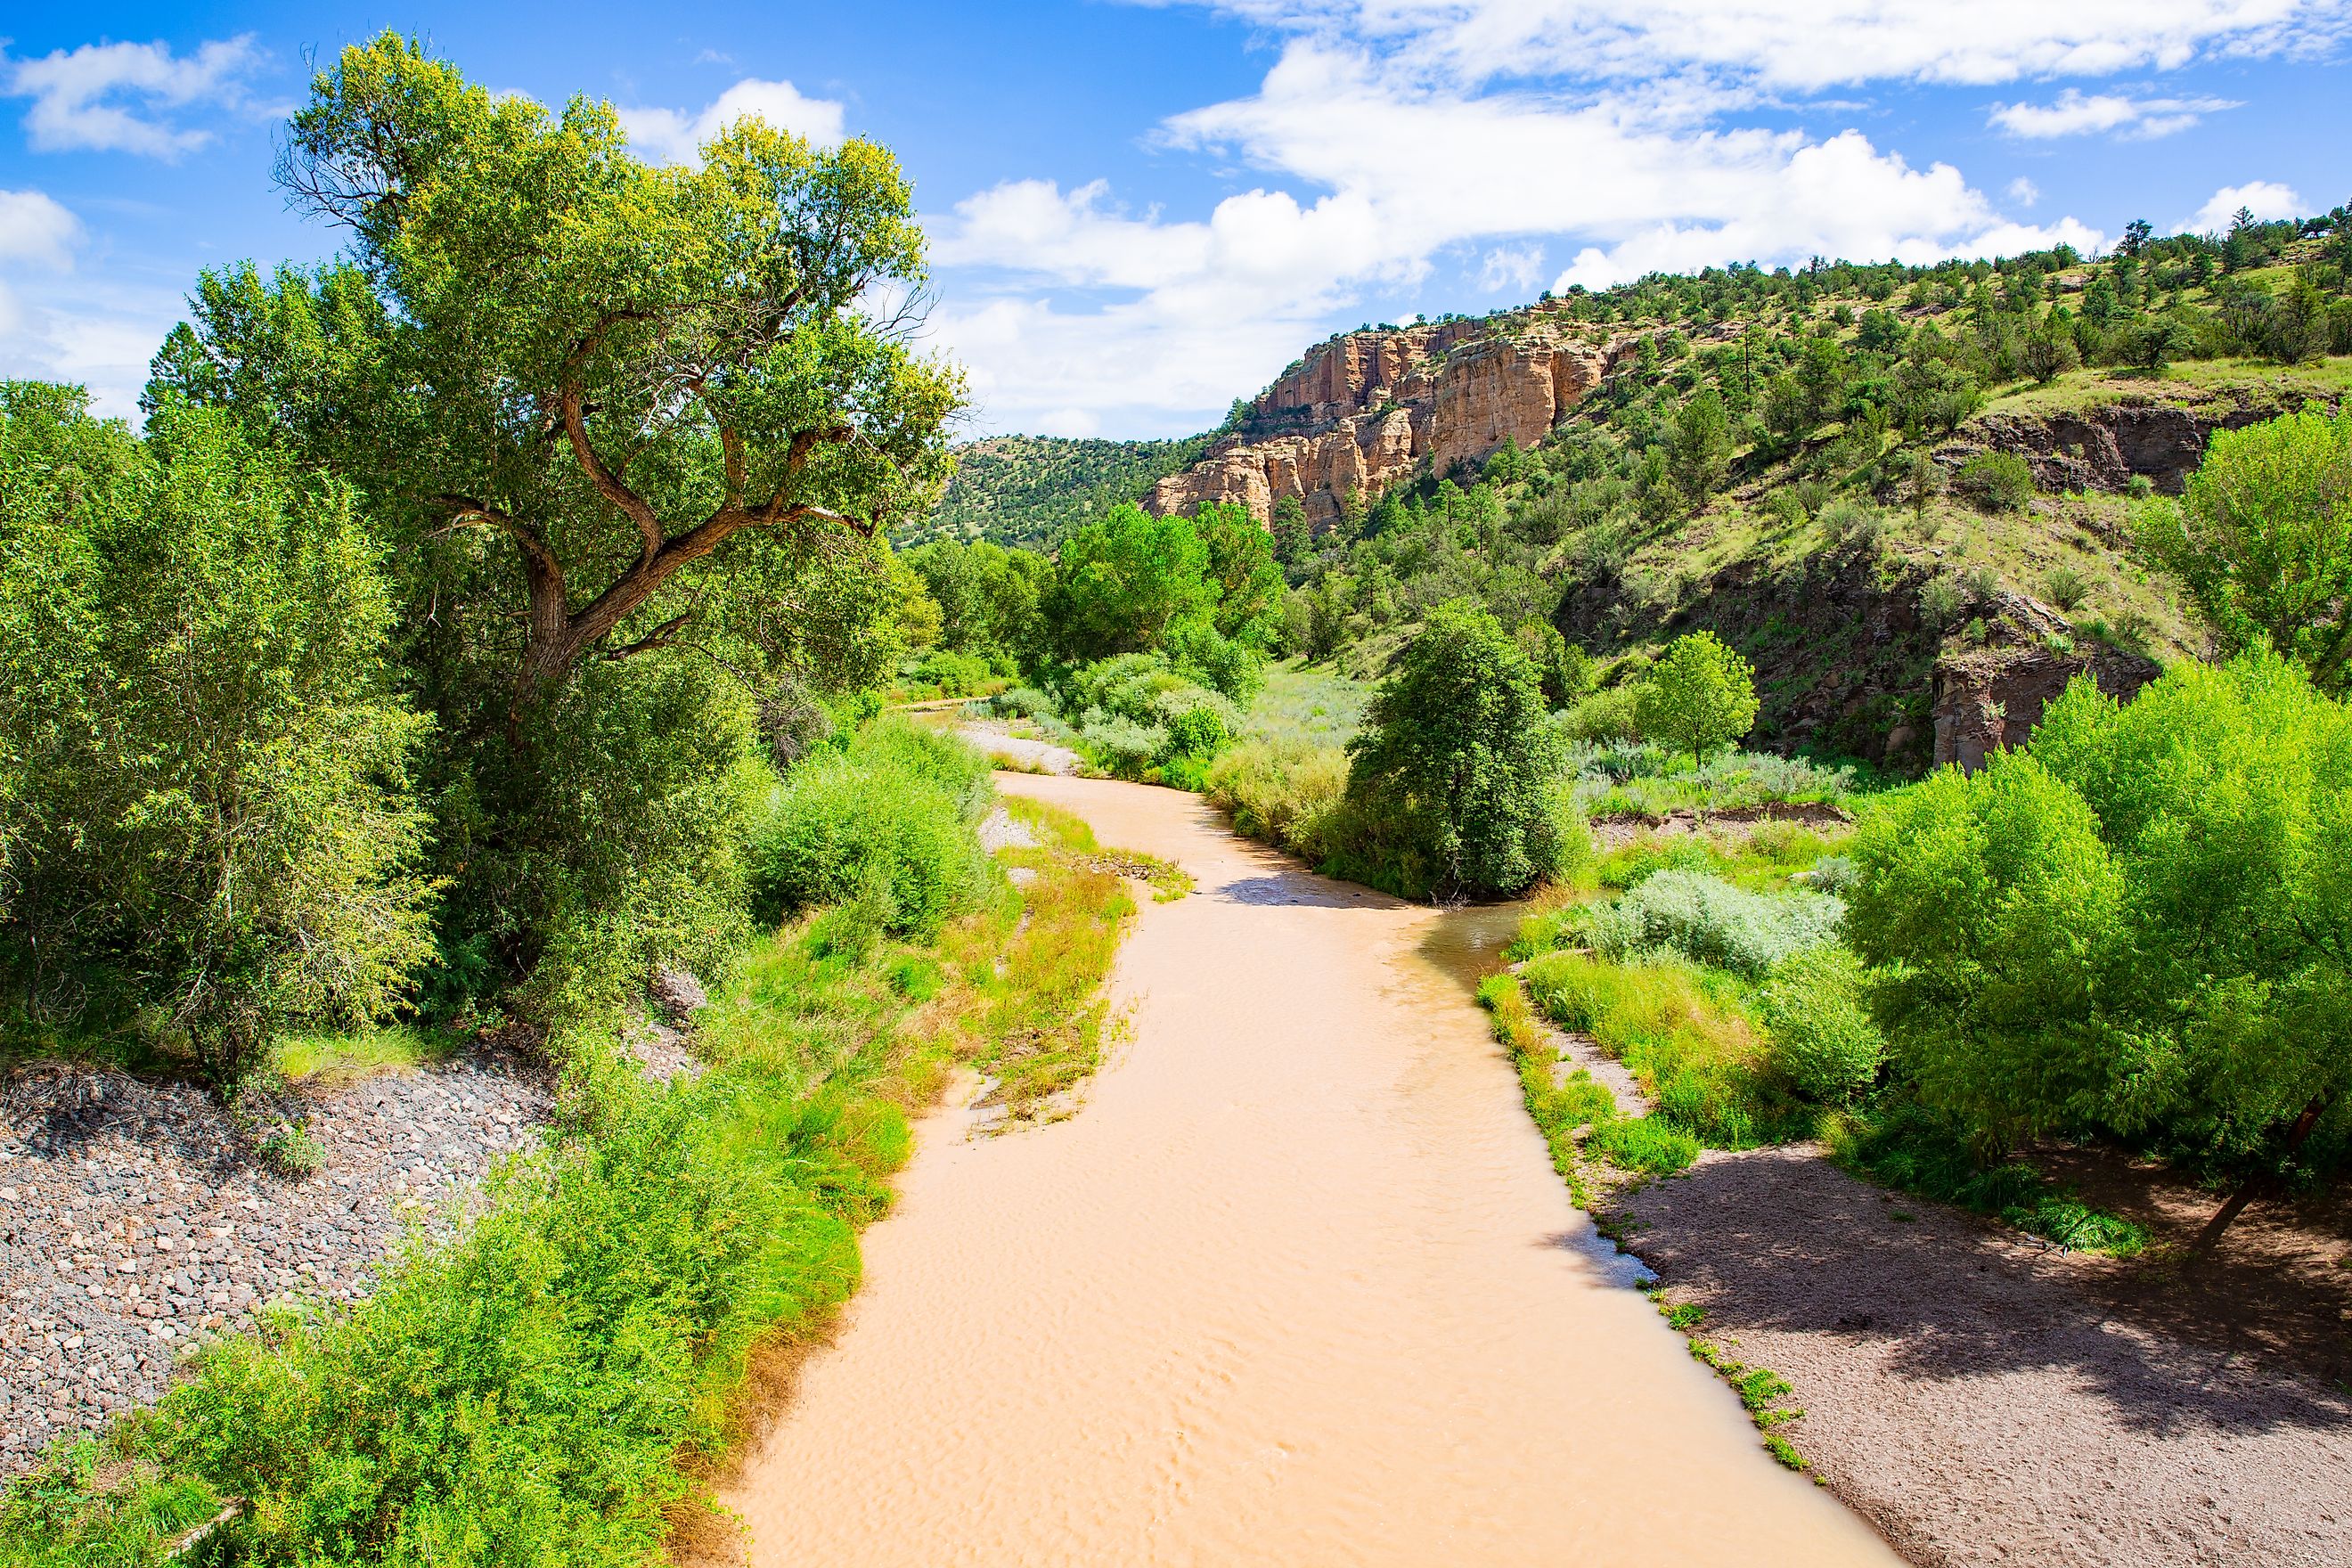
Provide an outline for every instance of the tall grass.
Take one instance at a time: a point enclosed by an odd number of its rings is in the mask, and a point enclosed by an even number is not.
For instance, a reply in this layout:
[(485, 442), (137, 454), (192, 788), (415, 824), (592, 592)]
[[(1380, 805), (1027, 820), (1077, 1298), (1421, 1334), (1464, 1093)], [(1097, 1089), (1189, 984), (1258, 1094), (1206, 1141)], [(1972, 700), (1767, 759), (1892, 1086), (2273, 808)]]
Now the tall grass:
[(1587, 1034), (1630, 1068), (1661, 1116), (1712, 1147), (1742, 1148), (1811, 1136), (1819, 1109), (1800, 1100), (1773, 1067), (1766, 1040), (1741, 1003), (1737, 981), (1675, 956), (1617, 964), (1582, 952), (1547, 952), (1526, 963), (1521, 977), (1534, 1004), (1560, 1027)]
[(1312, 863), (1320, 864), (1337, 851), (1349, 765), (1347, 753), (1337, 746), (1305, 737), (1253, 735), (1217, 757), (1207, 772), (1205, 793), (1212, 803), (1229, 814), (1238, 833), (1287, 850)]

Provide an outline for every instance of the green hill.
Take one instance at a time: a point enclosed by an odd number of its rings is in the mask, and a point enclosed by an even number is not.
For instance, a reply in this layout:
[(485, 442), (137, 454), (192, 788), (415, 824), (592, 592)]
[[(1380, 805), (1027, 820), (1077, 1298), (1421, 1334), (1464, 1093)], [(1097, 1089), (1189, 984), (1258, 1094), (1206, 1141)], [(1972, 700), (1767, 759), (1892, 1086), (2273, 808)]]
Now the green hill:
[(1009, 436), (985, 438), (958, 448), (958, 469), (939, 506), (923, 521), (900, 531), (896, 542), (904, 547), (940, 539), (986, 539), (998, 543), (1048, 547), (1074, 525), (1122, 501), (1139, 500), (1160, 477), (1192, 465), (1206, 447), (1206, 437), (1134, 441)]

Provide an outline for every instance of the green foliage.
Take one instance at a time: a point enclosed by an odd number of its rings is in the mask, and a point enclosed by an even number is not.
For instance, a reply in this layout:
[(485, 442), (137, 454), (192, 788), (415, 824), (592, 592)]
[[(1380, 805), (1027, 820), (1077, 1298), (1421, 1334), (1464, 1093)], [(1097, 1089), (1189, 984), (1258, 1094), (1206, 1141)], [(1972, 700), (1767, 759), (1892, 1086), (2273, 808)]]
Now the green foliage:
[(2028, 752), (2000, 754), (1978, 775), (1940, 774), (1869, 818), (1856, 842), (1851, 929), (1863, 956), (1889, 969), (1878, 1002), (1895, 1054), (1929, 1104), (1959, 1116), (1990, 1151), (2040, 1129), (2101, 1131), (2235, 1164), (2276, 1165), (2320, 1122), (2312, 1157), (2334, 1158), (2343, 1138), (2324, 1117), (2352, 1077), (2346, 890), (2352, 883), (2344, 825), (2352, 815), (2352, 721), (2282, 659), (2260, 655), (2221, 668), (2177, 665), (2128, 705), (2118, 705), (2081, 679), (2047, 710)]
[(2304, 662), (2325, 689), (2343, 690), (2352, 646), (2352, 409), (2330, 417), (2315, 407), (2236, 431), (2217, 431), (2179, 505), (2154, 500), (2139, 510), (2141, 542), (2185, 585), (2198, 607), (2232, 649), (2268, 645)]
[(921, 580), (941, 614), (939, 645), (948, 651), (995, 661), (1013, 662), (1034, 658), (1042, 651), (1045, 635), (1038, 605), (1053, 571), (1050, 560), (1032, 551), (1003, 548), (985, 541), (966, 544), (952, 539), (945, 539), (906, 552), (903, 559)]
[(1318, 866), (1332, 858), (1342, 847), (1336, 835), (1349, 777), (1349, 757), (1343, 748), (1301, 736), (1251, 736), (1217, 757), (1207, 773), (1204, 794), (1231, 817), (1236, 832), (1288, 850)]
[(775, 787), (762, 816), (751, 830), (750, 891), (754, 917), (768, 922), (811, 905), (864, 903), (874, 921), (895, 935), (926, 936), (973, 902), (985, 885), (984, 859), (973, 830), (989, 800), (986, 758), (940, 732), (887, 720), (860, 733), (845, 752), (810, 758)]
[(1584, 695), (1591, 680), (1591, 659), (1580, 647), (1568, 643), (1557, 628), (1546, 621), (1529, 621), (1520, 625), (1514, 640), (1536, 669), (1547, 705), (1554, 709), (1565, 708)]
[(1416, 894), (1484, 889), (1507, 891), (1572, 868), (1584, 853), (1584, 828), (1557, 775), (1557, 747), (1549, 733), (1537, 673), (1492, 616), (1464, 603), (1433, 609), (1370, 705), (1369, 730), (1352, 743), (1349, 798), (1372, 836), (1347, 855), (1370, 879)]
[(1220, 591), (1209, 576), (1210, 552), (1192, 520), (1181, 516), (1152, 517), (1133, 505), (1121, 505), (1099, 521), (1076, 529), (1064, 540), (1044, 609), (1059, 654), (1076, 662), (1157, 649), (1176, 623), (1210, 616)]
[(1738, 997), (1738, 982), (1678, 958), (1646, 959), (1622, 965), (1579, 951), (1542, 952), (1528, 960), (1520, 974), (1532, 1003), (1561, 1028), (1589, 1034), (1631, 1069), (1656, 1108), (1651, 1120), (1662, 1119), (1710, 1146), (1736, 1148), (1811, 1135), (1816, 1111), (1794, 1097), (1774, 1068), (1762, 1038)]
[(1807, 1096), (1825, 1103), (1840, 1103), (1867, 1090), (1874, 1084), (1885, 1055), (1885, 1039), (1868, 1010), (1864, 971), (1853, 952), (1841, 943), (1825, 942), (1793, 952), (1776, 966), (1759, 995), (1759, 1014), (1769, 1031), (1774, 1062)]
[(1833, 1158), (1871, 1180), (1987, 1215), (2069, 1248), (2129, 1257), (2145, 1250), (2148, 1237), (2137, 1224), (2086, 1205), (2026, 1162), (2013, 1159), (1987, 1163), (1962, 1121), (1933, 1112), (1906, 1095), (1870, 1110), (1841, 1118), (1831, 1123), (1829, 1144)]
[(1667, 948), (1699, 962), (1759, 980), (1791, 956), (1835, 941), (1844, 908), (1836, 899), (1812, 892), (1757, 893), (1698, 870), (1662, 868), (1638, 880), (1610, 911), (1595, 921), (1589, 933), (1595, 952), (1622, 962), (1655, 948)]
[(383, 1016), (401, 1002), (427, 952), (430, 883), (416, 872), (425, 821), (409, 792), (407, 764), (431, 725), (392, 694), (384, 668), (391, 595), (348, 489), (250, 445), (226, 417), (173, 405), (159, 409), (146, 442), (88, 417), (78, 391), (0, 383), (0, 725), (12, 740), (0, 768), (0, 948), (22, 1008), (52, 1009), (51, 995), (95, 986), (101, 1029), (144, 1007), (166, 1034), (226, 1074), (242, 1069), (276, 1030), (303, 1020), (341, 1026)]
[(1668, 464), (1675, 485), (1690, 503), (1698, 504), (1720, 489), (1728, 476), (1734, 446), (1729, 419), (1722, 397), (1713, 387), (1703, 387), (1687, 400), (1676, 415), (1668, 448)]
[(1101, 517), (1118, 504), (1139, 501), (1158, 479), (1188, 467), (1204, 452), (1208, 438), (1131, 441), (1004, 436), (984, 438), (954, 450), (954, 473), (939, 501), (921, 520), (905, 527), (902, 543), (961, 541), (1047, 550), (1073, 528)]
[(1952, 488), (1986, 512), (2000, 513), (2021, 510), (2033, 493), (2034, 484), (2031, 465), (2024, 458), (2007, 452), (1984, 451), (1969, 458), (1952, 480)]
[(1597, 1121), (1586, 1147), (1623, 1169), (1660, 1175), (1675, 1173), (1690, 1166), (1698, 1155), (1699, 1142), (1692, 1134), (1659, 1117), (1614, 1117)]
[(1649, 671), (1640, 689), (1637, 711), (1642, 734), (1689, 749), (1696, 763), (1703, 763), (1708, 751), (1745, 736), (1752, 726), (1759, 707), (1750, 664), (1710, 632), (1702, 631), (1681, 637)]

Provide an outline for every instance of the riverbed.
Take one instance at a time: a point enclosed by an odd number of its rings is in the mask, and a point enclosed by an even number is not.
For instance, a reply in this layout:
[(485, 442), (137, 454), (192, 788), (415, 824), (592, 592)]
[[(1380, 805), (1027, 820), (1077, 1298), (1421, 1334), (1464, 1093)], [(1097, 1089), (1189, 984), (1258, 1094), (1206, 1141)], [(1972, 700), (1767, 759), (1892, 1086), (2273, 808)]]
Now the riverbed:
[(1235, 1564), (1893, 1563), (1882, 1541), (1825, 1492), (1771, 1461), (1730, 1391), (1697, 1364), (1566, 1195), (1467, 986), (1508, 931), (1508, 910), (1436, 911), (1322, 879), (1231, 834), (1198, 796), (1118, 782), (1004, 774), (999, 787), (1076, 810), (1106, 844), (1168, 857), (1198, 879), (1191, 897), (1143, 909), (1112, 976), (1128, 1032), (1075, 1117), (1045, 1127), (984, 1138), (954, 1103), (925, 1121), (893, 1215), (866, 1233), (866, 1279), (835, 1342), (810, 1359), (793, 1399), (726, 1499), (746, 1520), (755, 1564)]

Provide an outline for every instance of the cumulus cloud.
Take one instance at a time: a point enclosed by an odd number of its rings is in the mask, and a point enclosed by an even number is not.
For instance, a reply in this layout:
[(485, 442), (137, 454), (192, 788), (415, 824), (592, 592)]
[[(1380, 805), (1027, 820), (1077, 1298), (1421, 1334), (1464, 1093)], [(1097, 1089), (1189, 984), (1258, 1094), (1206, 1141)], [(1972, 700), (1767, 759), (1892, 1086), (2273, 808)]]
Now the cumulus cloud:
[(135, 418), (150, 358), (168, 327), (184, 310), (177, 292), (76, 272), (74, 258), (88, 238), (77, 216), (42, 191), (0, 189), (0, 376), (78, 383), (90, 388), (94, 405), (102, 415)]
[[(1290, 40), (1255, 93), (1172, 116), (1154, 138), (1162, 150), (1206, 153), (1265, 173), (1265, 184), (1222, 199), (1203, 220), (1124, 209), (1100, 181), (1066, 190), (1050, 181), (1011, 181), (970, 197), (933, 224), (936, 259), (959, 276), (935, 328), (971, 372), (982, 425), (1035, 429), (1084, 407), (1108, 429), (1181, 431), (1270, 377), (1339, 312), (1389, 297), (1427, 278), (1441, 252), (1468, 250), (1481, 288), (1535, 290), (1543, 275), (1545, 234), (1582, 240), (1554, 286), (1604, 286), (1649, 272), (1743, 260), (1801, 262), (1811, 254), (1924, 261), (1958, 254), (2002, 254), (2064, 241), (2091, 250), (2103, 237), (2071, 217), (2036, 227), (2011, 223), (1951, 165), (1916, 166), (1853, 130), (1830, 137), (1695, 122), (1682, 104), (1603, 93), (1578, 101), (1527, 89), (1469, 91), (1421, 80), (1370, 51), (1303, 37)], [(1287, 183), (1320, 192), (1307, 200), (1279, 187)]]
[[(2069, 244), (2088, 252), (2106, 237), (2072, 215), (2018, 222), (2042, 197), (2031, 179), (2011, 181), (1998, 202), (1950, 163), (1912, 159), (1854, 124), (1868, 106), (1825, 98), (1827, 89), (1893, 83), (1977, 86), (2154, 73), (2225, 58), (2322, 53), (2347, 41), (2352, 13), (2340, 0), (1996, 0), (1964, 7), (1941, 0), (1193, 0), (1270, 30), (1280, 46), (1256, 90), (1170, 116), (1147, 140), (1160, 153), (1203, 155), (1249, 185), (1202, 213), (1134, 209), (1106, 184), (1013, 180), (972, 195), (931, 223), (950, 300), (934, 325), (971, 370), (982, 423), (996, 427), (1182, 431), (1269, 376), (1337, 320), (1402, 313), (1443, 258), (1465, 258), (1463, 281), (1486, 290), (1615, 284), (1647, 272), (1741, 261), (1800, 264), (1811, 255), (1922, 262)], [(2018, 138), (2168, 136), (2234, 104), (2217, 99), (2061, 85), (2055, 96), (1989, 105), (1991, 125)], [(1789, 130), (1791, 108), (1818, 122)]]
[(70, 269), (74, 250), (84, 237), (80, 223), (72, 213), (41, 190), (0, 190), (0, 265), (25, 264), (58, 270)]
[(91, 44), (22, 61), (0, 60), (0, 75), (7, 96), (32, 99), (23, 123), (36, 151), (119, 151), (173, 160), (210, 142), (211, 132), (180, 127), (169, 111), (190, 109), (236, 110), (250, 101), (243, 80), (263, 59), (250, 34), (232, 38), (203, 43), (192, 55), (178, 57), (163, 42)]
[(2018, 138), (2047, 139), (2090, 133), (2109, 132), (2151, 140), (2169, 135), (2197, 125), (2204, 115), (2238, 108), (2238, 101), (2211, 98), (2136, 99), (2119, 94), (2086, 95), (2077, 89), (2068, 89), (2050, 104), (1995, 103), (1989, 111), (1988, 124)]
[(629, 140), (639, 153), (664, 163), (698, 163), (699, 148), (741, 118), (759, 118), (776, 129), (791, 132), (824, 147), (837, 144), (844, 137), (845, 110), (842, 102), (805, 96), (788, 80), (771, 81), (747, 78), (735, 83), (698, 113), (661, 107), (621, 108), (617, 112)]
[(2179, 227), (2188, 232), (2214, 233), (2227, 231), (2239, 209), (2248, 209), (2255, 219), (2267, 221), (2301, 216), (2307, 210), (2299, 193), (2280, 182), (2255, 180), (2240, 185), (2221, 187), (2194, 214), (2183, 220)]

